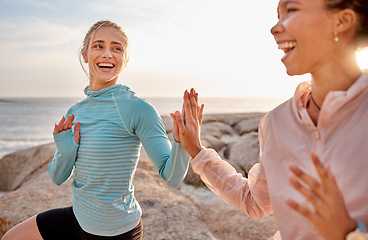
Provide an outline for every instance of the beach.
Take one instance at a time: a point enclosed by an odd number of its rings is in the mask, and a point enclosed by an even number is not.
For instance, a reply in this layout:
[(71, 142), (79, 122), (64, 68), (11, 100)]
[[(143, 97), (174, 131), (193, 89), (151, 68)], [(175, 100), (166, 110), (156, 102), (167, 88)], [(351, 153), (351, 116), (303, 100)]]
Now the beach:
[[(178, 187), (173, 187), (165, 183), (159, 176), (143, 149), (142, 149), (137, 172), (133, 183), (135, 187), (135, 194), (143, 210), (144, 240), (169, 239), (210, 239), (214, 240), (231, 239), (244, 239), (261, 240), (272, 236), (277, 230), (273, 215), (261, 220), (252, 219), (242, 212), (220, 198), (208, 189), (190, 167), (183, 184)], [(52, 183), (47, 171), (47, 167), (53, 156), (55, 149), (54, 143), (48, 143), (4, 156), (0, 161), (0, 168), (5, 169), (0, 177), (0, 189), (4, 194), (0, 198), (0, 237), (4, 234), (9, 228), (21, 221), (47, 209), (69, 206), (71, 205), (71, 184), (72, 178), (59, 187)], [(258, 161), (258, 123), (265, 113), (259, 112), (251, 113), (221, 114), (205, 114), (201, 133), (202, 143), (205, 147), (216, 149), (223, 159), (229, 162), (241, 173), (246, 176), (251, 166)], [(162, 116), (168, 136), (172, 137), (172, 122), (169, 116)]]

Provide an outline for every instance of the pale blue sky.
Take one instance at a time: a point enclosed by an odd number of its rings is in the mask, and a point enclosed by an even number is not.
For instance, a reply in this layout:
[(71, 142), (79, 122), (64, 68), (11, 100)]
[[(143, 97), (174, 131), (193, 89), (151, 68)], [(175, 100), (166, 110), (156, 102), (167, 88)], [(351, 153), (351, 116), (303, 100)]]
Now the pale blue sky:
[(202, 96), (228, 96), (286, 98), (292, 96), (297, 83), (309, 77), (288, 77), (280, 60), (283, 54), (277, 47), (269, 30), (276, 22), (276, 12), (277, 0), (257, 1), (231, 0), (97, 0), (59, 0), (0, 0), (0, 97), (83, 97), (83, 89), (89, 83), (79, 64), (78, 52), (85, 34), (91, 25), (99, 20), (108, 19), (116, 22), (124, 28), (131, 44), (131, 57), (128, 66), (119, 78), (119, 82), (129, 86), (141, 97), (164, 96), (181, 96), (185, 88), (195, 87)]

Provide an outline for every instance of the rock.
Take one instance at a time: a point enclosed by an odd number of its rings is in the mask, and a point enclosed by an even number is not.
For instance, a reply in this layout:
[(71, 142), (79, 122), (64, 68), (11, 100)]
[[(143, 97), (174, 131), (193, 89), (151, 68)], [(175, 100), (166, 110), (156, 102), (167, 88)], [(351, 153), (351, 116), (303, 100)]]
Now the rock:
[(1, 236), (14, 225), (38, 213), (49, 209), (63, 207), (71, 205), (71, 197), (72, 193), (71, 184), (71, 178), (67, 182), (60, 186), (55, 185), (51, 180), (46, 169), (42, 174), (37, 177), (32, 183), (4, 195), (0, 197), (0, 236)]
[(0, 169), (2, 169), (0, 176), (0, 191), (11, 191), (16, 189), (32, 177), (32, 175), (37, 173), (37, 170), (41, 169), (45, 164), (50, 162), (52, 159), (56, 149), (54, 143), (48, 144), (23, 150), (16, 153), (10, 154), (3, 157), (0, 161)]
[(191, 165), (190, 165), (186, 176), (184, 180), (185, 183), (191, 185), (191, 186), (200, 187), (204, 187), (205, 185), (201, 179), (200, 180), (200, 176), (195, 173), (192, 169)]
[(166, 239), (201, 239), (208, 240), (212, 239), (211, 234), (206, 225), (200, 219), (199, 209), (194, 205), (192, 201), (179, 191), (179, 189), (166, 184), (159, 176), (149, 159), (143, 154), (140, 160), (134, 181), (136, 197), (142, 207), (143, 213), (142, 222), (143, 220), (144, 232), (143, 239), (151, 240)]
[(208, 228), (217, 239), (238, 239), (261, 240), (265, 240), (273, 236), (277, 229), (273, 216), (268, 217), (260, 220), (253, 219), (230, 204), (221, 199), (220, 200), (208, 203), (200, 206), (200, 213), (203, 217), (203, 221), (207, 224)]
[(201, 129), (201, 133), (202, 137), (208, 135), (210, 135), (220, 139), (223, 134), (227, 134), (232, 135), (235, 133), (231, 126), (228, 125), (221, 122), (208, 122), (210, 123), (203, 124)]
[(259, 145), (258, 134), (254, 132), (250, 133), (249, 133), (242, 136), (234, 143), (228, 148), (228, 152), (227, 154), (230, 161), (234, 162), (244, 171), (243, 174), (247, 175), (250, 169), (255, 163), (259, 162)]
[(180, 190), (193, 200), (199, 206), (201, 218), (208, 227), (216, 239), (221, 239), (225, 240), (230, 239), (261, 240), (265, 240), (274, 235), (277, 229), (274, 219), (272, 215), (264, 219), (260, 220), (253, 219), (230, 204), (222, 199), (207, 188), (197, 188), (184, 184)]
[(245, 119), (240, 121), (240, 122), (235, 125), (234, 130), (238, 133), (236, 134), (242, 135), (251, 132), (256, 132), (258, 131), (259, 121), (260, 123), (260, 118), (248, 118), (250, 119)]
[(172, 120), (171, 116), (162, 116), (162, 120), (165, 127), (166, 133), (171, 133), (173, 130), (173, 118)]
[(252, 113), (243, 113), (225, 114), (210, 114), (205, 117), (210, 118), (216, 118), (217, 120), (218, 121), (233, 127), (234, 126), (242, 120), (252, 118), (257, 118), (261, 119), (265, 114), (266, 113), (259, 113), (256, 112)]
[(204, 115), (203, 117), (202, 124), (204, 124), (212, 122), (218, 122), (218, 119), (216, 117), (212, 116)]
[(203, 146), (207, 148), (211, 148), (217, 151), (220, 151), (222, 148), (226, 146), (226, 143), (219, 139), (211, 135), (203, 135), (205, 136), (201, 137), (201, 142)]

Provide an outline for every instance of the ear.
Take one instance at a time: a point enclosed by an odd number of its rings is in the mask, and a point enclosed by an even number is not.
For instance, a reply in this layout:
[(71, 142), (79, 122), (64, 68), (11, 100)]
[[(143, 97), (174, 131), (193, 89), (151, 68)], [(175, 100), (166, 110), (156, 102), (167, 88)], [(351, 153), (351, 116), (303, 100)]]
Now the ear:
[(357, 16), (355, 12), (351, 9), (345, 9), (336, 13), (335, 30), (337, 34), (340, 34), (346, 32), (350, 30), (355, 30), (355, 28), (357, 25)]
[(88, 58), (86, 53), (83, 53), (82, 56), (84, 60), (85, 63), (88, 63)]

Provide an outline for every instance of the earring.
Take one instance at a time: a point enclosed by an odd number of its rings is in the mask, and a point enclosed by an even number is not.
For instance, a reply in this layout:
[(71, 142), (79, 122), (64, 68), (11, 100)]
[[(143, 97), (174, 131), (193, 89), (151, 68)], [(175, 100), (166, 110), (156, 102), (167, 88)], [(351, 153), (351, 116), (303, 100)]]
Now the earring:
[(337, 33), (335, 30), (334, 35), (334, 41), (337, 42), (339, 41), (339, 39), (337, 35)]

